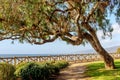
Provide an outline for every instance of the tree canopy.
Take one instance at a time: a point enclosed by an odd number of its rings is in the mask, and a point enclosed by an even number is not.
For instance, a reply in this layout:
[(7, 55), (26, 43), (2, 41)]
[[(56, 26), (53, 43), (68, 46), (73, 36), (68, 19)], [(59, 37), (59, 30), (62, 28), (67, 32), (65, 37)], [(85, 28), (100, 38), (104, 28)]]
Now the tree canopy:
[(0, 40), (10, 39), (14, 40), (17, 39), (21, 42), (25, 42), (24, 41), (28, 42), (32, 44), (43, 44), (48, 42), (52, 42), (57, 39), (59, 38), (64, 41), (65, 41), (74, 45), (79, 45), (86, 42), (89, 42), (92, 46), (101, 56), (105, 63), (105, 68), (110, 69), (115, 69), (114, 60), (108, 53), (101, 45), (97, 36), (96, 33), (98, 30), (102, 30), (105, 36), (111, 36), (112, 29), (109, 16), (114, 15), (116, 19), (116, 22), (120, 23), (120, 0), (0, 0)]
[(113, 30), (110, 25), (110, 21), (109, 16), (112, 14), (114, 14), (116, 18), (116, 21), (119, 22), (120, 18), (120, 1), (118, 0), (0, 0), (0, 40), (9, 39), (16, 40), (14, 39), (19, 39), (20, 43), (21, 42), (25, 41), (34, 44), (42, 44), (47, 42), (51, 42), (57, 39), (57, 38), (61, 38), (61, 39), (70, 43), (74, 45), (78, 45), (86, 41), (86, 36), (87, 34), (91, 35), (96, 33), (97, 30), (103, 30), (104, 35), (106, 35), (111, 36), (110, 32)]

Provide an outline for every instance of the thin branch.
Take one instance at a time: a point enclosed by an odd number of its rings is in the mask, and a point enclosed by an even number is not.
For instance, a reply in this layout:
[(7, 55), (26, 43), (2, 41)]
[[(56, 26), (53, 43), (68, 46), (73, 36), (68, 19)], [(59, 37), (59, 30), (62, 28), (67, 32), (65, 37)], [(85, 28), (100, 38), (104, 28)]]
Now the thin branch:
[[(97, 8), (101, 8), (100, 9), (102, 8), (99, 6), (102, 6), (105, 10), (105, 6), (106, 8), (107, 6), (109, 2), (110, 1), (104, 1), (102, 2), (97, 2), (91, 10), (86, 18), (86, 21), (84, 22), (88, 22), (90, 18), (94, 13)], [(102, 9), (101, 12), (103, 12)]]
[(78, 30), (78, 37), (81, 38), (82, 38), (82, 34), (80, 33), (82, 33), (81, 28), (79, 23), (80, 15), (80, 10), (77, 18), (76, 17), (76, 22)]
[[(25, 38), (27, 39), (29, 43), (38, 44), (38, 45), (43, 44), (48, 42), (52, 42), (56, 40), (58, 37), (58, 35), (56, 35), (50, 39), (47, 40), (43, 39), (42, 40), (44, 41), (40, 42), (39, 42), (35, 40), (30, 40), (30, 38)], [(32, 38), (33, 38), (33, 37), (32, 36)]]
[(85, 22), (88, 22), (90, 18), (93, 14), (96, 9), (98, 8), (99, 2), (97, 2), (91, 10), (88, 15)]
[(8, 39), (15, 40), (15, 39), (19, 39), (21, 37), (17, 37), (11, 36), (9, 37), (0, 37), (0, 41)]
[(51, 13), (50, 20), (51, 22), (53, 15), (57, 12), (66, 13), (67, 12), (75, 9), (75, 7), (72, 8), (64, 10), (58, 9), (56, 9)]

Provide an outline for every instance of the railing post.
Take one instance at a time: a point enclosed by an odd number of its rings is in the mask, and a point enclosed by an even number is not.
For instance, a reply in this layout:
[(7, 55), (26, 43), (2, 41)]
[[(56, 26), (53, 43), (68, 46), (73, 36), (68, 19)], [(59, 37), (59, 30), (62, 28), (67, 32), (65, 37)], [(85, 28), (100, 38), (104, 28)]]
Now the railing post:
[(17, 62), (16, 64), (16, 57), (14, 57), (14, 64), (16, 67)]

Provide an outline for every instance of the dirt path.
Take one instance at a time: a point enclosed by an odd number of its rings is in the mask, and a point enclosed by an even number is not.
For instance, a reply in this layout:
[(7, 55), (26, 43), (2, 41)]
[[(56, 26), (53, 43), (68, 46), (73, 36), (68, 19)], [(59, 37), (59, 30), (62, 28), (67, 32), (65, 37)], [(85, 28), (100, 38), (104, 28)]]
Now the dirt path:
[(76, 64), (71, 64), (68, 68), (60, 72), (60, 74), (57, 79), (58, 80), (88, 80), (88, 77), (83, 73), (86, 71), (86, 67), (85, 64), (75, 63)]

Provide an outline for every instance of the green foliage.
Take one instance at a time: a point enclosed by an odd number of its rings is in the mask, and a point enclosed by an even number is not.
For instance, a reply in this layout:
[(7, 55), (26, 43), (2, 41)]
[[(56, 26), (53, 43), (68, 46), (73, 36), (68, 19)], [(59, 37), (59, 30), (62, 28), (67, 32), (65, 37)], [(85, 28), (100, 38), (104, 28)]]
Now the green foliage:
[[(15, 39), (19, 39), (19, 41), (23, 43), (25, 41), (34, 44), (42, 44), (47, 42), (51, 42), (57, 39), (59, 35), (62, 39), (63, 40), (72, 44), (73, 44), (74, 41), (75, 40), (71, 41), (71, 37), (74, 36), (76, 36), (80, 38), (84, 38), (79, 35), (83, 36), (82, 33), (90, 33), (92, 36), (91, 31), (91, 30), (84, 25), (82, 24), (89, 24), (91, 29), (96, 31), (99, 30), (103, 30), (104, 35), (107, 36), (105, 35), (111, 36), (111, 34), (110, 34), (113, 30), (110, 25), (110, 21), (111, 22), (109, 18), (110, 15), (115, 15), (116, 21), (117, 22), (119, 22), (120, 20), (120, 1), (118, 0), (82, 0), (78, 2), (77, 0), (72, 0), (68, 1), (62, 0), (16, 0), (0, 0), (0, 39), (10, 39), (14, 40)], [(64, 35), (66, 38), (63, 39)], [(83, 44), (84, 42), (86, 40), (83, 40)], [(79, 31), (78, 29), (79, 26)]]
[[(39, 66), (41, 65), (34, 63), (26, 63), (25, 65), (21, 67), (16, 70), (15, 74), (20, 77), (24, 80), (31, 80), (31, 79), (35, 80), (40, 79), (47, 80), (48, 76), (47, 78), (46, 75), (50, 75), (50, 74), (47, 70), (47, 72), (44, 73), (44, 71), (46, 71), (45, 66), (43, 65)], [(45, 73), (46, 73), (46, 74), (45, 75)]]
[(118, 54), (120, 54), (120, 48), (118, 48), (116, 52)]
[(57, 62), (51, 61), (46, 61), (48, 62), (38, 63), (41, 65), (46, 65), (46, 67), (50, 69), (51, 74), (56, 74), (54, 75), (59, 74), (60, 68), (57, 66), (53, 64)]
[(49, 80), (50, 76), (54, 75), (59, 74), (60, 69), (62, 69), (68, 66), (68, 63), (64, 61), (65, 62), (61, 61), (63, 62), (41, 62), (43, 63), (36, 62), (32, 63), (34, 62), (26, 63), (24, 63), (17, 65), (17, 70), (15, 71), (15, 75), (18, 77), (20, 77), (24, 80), (32, 80), (30, 79), (35, 80), (39, 80), (37, 79), (44, 80)]
[(62, 69), (68, 66), (69, 64), (65, 61), (57, 61), (54, 63), (52, 64), (54, 65), (60, 69)]
[(27, 65), (27, 62), (23, 62), (19, 64), (18, 64), (15, 66), (16, 68), (17, 69), (25, 65), (26, 63)]
[(15, 80), (15, 74), (14, 76), (15, 68), (13, 65), (7, 63), (0, 63), (0, 80)]
[(105, 70), (104, 67), (104, 63), (103, 62), (99, 62), (93, 63), (86, 65), (88, 66), (87, 69), (86, 73), (88, 77), (89, 75), (90, 79), (88, 80), (119, 80), (120, 78), (120, 61), (118, 60), (116, 60), (115, 63), (116, 69), (110, 70)]

